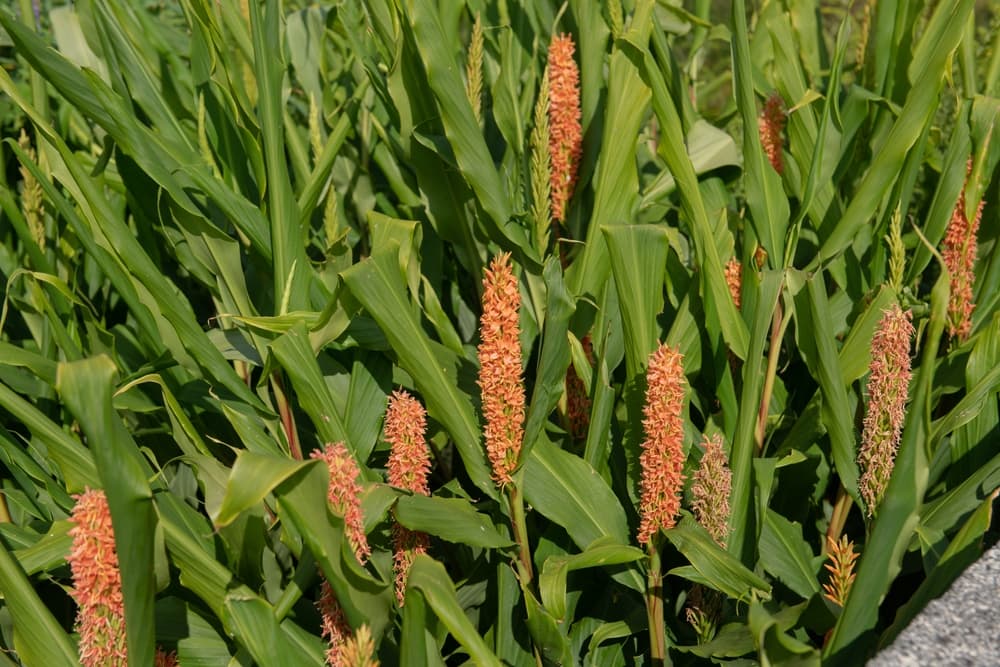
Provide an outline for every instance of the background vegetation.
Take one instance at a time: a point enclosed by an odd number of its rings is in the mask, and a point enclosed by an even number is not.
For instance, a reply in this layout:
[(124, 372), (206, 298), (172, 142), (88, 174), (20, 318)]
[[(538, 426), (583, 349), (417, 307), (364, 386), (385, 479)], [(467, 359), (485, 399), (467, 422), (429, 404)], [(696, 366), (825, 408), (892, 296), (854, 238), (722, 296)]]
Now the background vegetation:
[[(1000, 268), (996, 123), (1000, 109), (1000, 16), (983, 1), (762, 2), (659, 1), (372, 0), (339, 2), (87, 0), (68, 5), (22, 0), (0, 10), (0, 118), (4, 139), (0, 161), (0, 665), (70, 665), (78, 663), (67, 554), (73, 494), (102, 487), (111, 506), (121, 565), (131, 664), (148, 666), (158, 645), (187, 665), (320, 665), (325, 656), (316, 601), (322, 573), (334, 588), (352, 627), (370, 626), (382, 664), (650, 664), (650, 637), (665, 636), (668, 663), (857, 664), (889, 640), (993, 540), (991, 506), (1000, 485)], [(728, 548), (721, 549), (685, 510), (652, 559), (637, 547), (639, 456), (647, 358), (662, 340), (680, 351), (689, 388), (683, 415), (687, 479), (699, 467), (701, 434), (722, 434), (733, 473)], [(484, 266), (500, 251), (511, 252), (519, 278), (527, 415), (514, 503), (494, 486), (482, 442), (476, 349)], [(914, 314), (913, 378), (896, 468), (880, 511), (869, 521), (859, 498), (857, 461), (873, 333), (883, 311), (897, 301)], [(549, 42), (559, 32), (575, 37), (584, 142), (578, 182), (558, 236), (532, 214), (530, 134)], [(384, 482), (388, 448), (381, 435), (387, 396), (403, 386), (426, 404), (434, 462), (429, 499), (410, 495)], [(971, 331), (963, 340), (948, 334), (949, 276), (936, 252), (960, 200), (971, 220), (982, 200)], [(339, 440), (362, 468), (364, 523), (374, 553), (362, 569), (344, 540), (343, 520), (325, 506), (327, 472), (307, 454)], [(432, 535), (430, 554), (416, 560), (402, 610), (392, 594), (392, 522)], [(826, 537), (844, 534), (861, 555), (843, 608), (824, 597)], [(758, 135), (758, 114), (774, 92), (786, 111), (780, 175), (769, 162)], [(718, 592), (714, 627), (697, 632), (684, 613), (693, 585)], [(574, 433), (567, 414), (566, 377), (571, 368), (587, 389), (587, 428)], [(467, 96), (465, 71), (475, 17), (483, 26), (481, 98)], [(651, 628), (644, 608), (650, 567), (662, 568), (663, 629)], [(731, 300), (723, 267), (734, 256), (742, 265), (741, 306)]]

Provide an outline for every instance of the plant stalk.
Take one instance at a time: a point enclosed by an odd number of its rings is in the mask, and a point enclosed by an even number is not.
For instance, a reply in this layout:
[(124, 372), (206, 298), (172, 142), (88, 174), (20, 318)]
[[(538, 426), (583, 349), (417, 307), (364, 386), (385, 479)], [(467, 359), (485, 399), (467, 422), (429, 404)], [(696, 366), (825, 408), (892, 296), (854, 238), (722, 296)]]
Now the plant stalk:
[(515, 541), (518, 545), (519, 551), (519, 558), (521, 574), (523, 579), (522, 586), (529, 586), (533, 579), (533, 569), (526, 525), (523, 496), (517, 482), (507, 485), (508, 496), (512, 528)]
[(784, 318), (782, 304), (779, 297), (775, 310), (772, 322), (767, 364), (755, 432), (756, 453), (760, 455), (763, 450), (767, 419), (770, 401), (773, 390), (783, 335), (788, 323), (788, 319)]
[(646, 605), (650, 639), (650, 654), (653, 667), (663, 667), (666, 663), (666, 639), (665, 634), (662, 585), (663, 578), (659, 550), (660, 538), (657, 534), (651, 540), (648, 547), (649, 563), (646, 597)]
[(302, 460), (303, 458), (300, 444), (297, 435), (297, 431), (293, 412), (285, 394), (280, 377), (276, 374), (272, 374), (271, 379), (279, 414), (288, 444), (291, 457), (296, 460)]

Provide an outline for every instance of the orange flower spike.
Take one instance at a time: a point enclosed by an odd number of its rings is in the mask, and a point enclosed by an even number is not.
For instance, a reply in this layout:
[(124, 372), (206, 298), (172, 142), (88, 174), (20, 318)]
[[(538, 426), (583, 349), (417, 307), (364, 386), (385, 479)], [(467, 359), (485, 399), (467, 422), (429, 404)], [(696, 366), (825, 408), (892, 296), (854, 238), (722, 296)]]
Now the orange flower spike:
[[(431, 465), (428, 447), (425, 440), (426, 414), (420, 403), (406, 392), (401, 390), (393, 393), (389, 400), (384, 431), (386, 440), (391, 446), (388, 468), (389, 484), (425, 496), (430, 495), (428, 480)], [(399, 606), (404, 605), (406, 581), (410, 567), (417, 554), (426, 553), (429, 546), (429, 538), (425, 533), (410, 530), (398, 524), (393, 524), (392, 531), (394, 550), (395, 590)]]
[(391, 485), (422, 495), (429, 495), (428, 478), (431, 467), (429, 451), (425, 438), (426, 426), (426, 412), (419, 402), (404, 390), (397, 390), (389, 397), (384, 430), (385, 439), (391, 447), (388, 463), (388, 480)]
[(567, 205), (576, 185), (578, 167), (582, 153), (582, 135), (579, 78), (579, 70), (574, 59), (575, 44), (571, 35), (564, 34), (553, 37), (548, 54), (548, 67), (550, 87), (549, 122), (550, 127), (549, 142), (551, 158), (551, 188), (552, 218), (560, 222), (564, 220)]
[(694, 474), (691, 490), (693, 498), (692, 509), (699, 524), (703, 526), (722, 548), (726, 548), (729, 530), (731, 481), (732, 475), (724, 449), (721, 436), (717, 434), (711, 438), (704, 436), (704, 451), (699, 468)]
[(758, 126), (761, 143), (772, 166), (779, 175), (783, 173), (782, 147), (783, 143), (782, 134), (785, 123), (785, 113), (782, 97), (775, 91), (768, 98), (758, 120)]
[(330, 667), (345, 667), (346, 663), (343, 656), (345, 644), (353, 635), (352, 630), (331, 586), (325, 579), (321, 586), (321, 593), (316, 605), (321, 615), (321, 635), (329, 643), (325, 654), (326, 664)]
[(69, 520), (75, 525), (69, 532), (73, 542), (67, 560), (70, 566), (74, 586), (70, 594), (78, 605), (76, 628), (80, 636), (79, 646), (80, 662), (83, 667), (125, 667), (128, 662), (122, 584), (109, 505), (103, 491), (86, 489), (84, 493), (73, 497), (77, 500)]
[[(948, 312), (949, 336), (962, 342), (967, 337), (971, 329), (971, 316), (974, 310), (973, 289), (975, 278), (974, 267), (978, 251), (977, 236), (985, 201), (980, 202), (974, 218), (970, 221), (966, 214), (965, 188), (963, 187), (952, 214), (942, 245), (942, 256), (950, 274), (950, 294)], [(966, 170), (971, 173), (972, 163), (970, 158)]]
[(737, 309), (741, 308), (741, 299), (742, 265), (739, 260), (734, 257), (729, 260), (724, 268), (724, 276), (732, 299)]
[(905, 407), (911, 375), (910, 342), (914, 332), (910, 312), (902, 310), (897, 303), (884, 312), (872, 341), (870, 372), (868, 383), (869, 402), (863, 424), (862, 443), (859, 455), (859, 464), (862, 471), (860, 491), (867, 507), (868, 517), (875, 514), (890, 479), (905, 417)]
[(649, 358), (643, 423), (646, 439), (642, 444), (640, 492), (640, 523), (638, 538), (639, 544), (648, 544), (659, 530), (674, 527), (680, 507), (680, 496), (684, 479), (683, 426), (682, 412), (686, 382), (684, 377), (681, 354), (664, 343)]
[(858, 555), (854, 550), (854, 544), (844, 535), (839, 543), (831, 538), (827, 537), (827, 546), (828, 556), (831, 561), (823, 566), (830, 572), (830, 579), (828, 583), (823, 584), (824, 596), (838, 606), (844, 606), (852, 584), (855, 578), (854, 565)]
[(512, 482), (512, 473), (516, 469), (522, 443), (525, 414), (525, 391), (521, 376), (522, 372), (519, 320), (520, 297), (517, 280), (512, 271), (509, 252), (494, 257), (483, 281), (484, 290), (480, 334), (481, 340), (478, 350), (480, 366), (478, 383), (481, 390), (483, 412), (486, 420), (485, 437), (487, 454), (492, 466), (494, 480), (501, 487)]
[(310, 457), (323, 460), (329, 469), (330, 479), (328, 491), (328, 501), (334, 512), (344, 518), (347, 537), (359, 562), (364, 564), (371, 553), (364, 527), (361, 505), (361, 487), (358, 481), (360, 470), (356, 461), (343, 443), (332, 444), (328, 443), (322, 452), (313, 451)]

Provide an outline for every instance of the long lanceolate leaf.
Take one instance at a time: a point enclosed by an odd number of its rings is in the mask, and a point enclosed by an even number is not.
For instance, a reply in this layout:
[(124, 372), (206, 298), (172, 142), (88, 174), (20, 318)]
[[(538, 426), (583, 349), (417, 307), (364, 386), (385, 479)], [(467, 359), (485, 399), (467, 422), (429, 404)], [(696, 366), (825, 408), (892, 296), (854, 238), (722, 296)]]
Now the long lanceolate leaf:
[[(923, 133), (934, 114), (939, 93), (945, 80), (946, 66), (962, 35), (973, 4), (972, 0), (958, 0), (957, 2), (939, 4), (930, 23), (935, 28), (924, 35), (922, 67), (916, 70), (911, 67), (910, 72), (913, 83), (902, 109), (845, 212), (828, 236), (822, 240), (821, 250), (812, 265), (836, 256), (850, 244), (860, 228), (871, 219), (886, 193), (895, 181), (908, 153)], [(937, 38), (932, 48), (927, 40), (932, 35)]]
[(4, 593), (4, 601), (10, 612), (13, 623), (14, 645), (25, 665), (73, 666), (79, 664), (76, 650), (68, 636), (39, 597), (22, 569), (4, 545), (0, 542), (0, 588)]
[(267, 174), (267, 187), (273, 256), (274, 294), (278, 314), (305, 308), (308, 304), (309, 270), (296, 203), (288, 176), (284, 147), (282, 96), (283, 54), (272, 51), (283, 42), (280, 38), (281, 4), (276, 0), (268, 0), (262, 14), (260, 3), (249, 2), (254, 50), (254, 62), (259, 94), (259, 111)]
[[(602, 227), (631, 222), (632, 203), (638, 192), (638, 177), (635, 164), (635, 148), (650, 96), (648, 85), (642, 81), (639, 71), (624, 52), (617, 48), (612, 54), (608, 66), (608, 100), (603, 128), (601, 160), (598, 165), (594, 180), (595, 200), (583, 253), (573, 264), (568, 273), (567, 281), (571, 290), (578, 294), (598, 295), (610, 271), (609, 259), (602, 235)], [(630, 39), (639, 45), (648, 42), (652, 22), (653, 0), (641, 0), (637, 4), (629, 33)]]
[(480, 448), (479, 429), (470, 400), (458, 388), (455, 366), (460, 360), (444, 347), (429, 340), (413, 315), (400, 270), (396, 252), (383, 252), (357, 264), (342, 275), (352, 293), (377, 322), (398, 356), (400, 365), (413, 377), (418, 389), (426, 401), (429, 415), (443, 424), (454, 440), (470, 477), (479, 488), (491, 496), (495, 495), (496, 491), (485, 462), (485, 452)]
[(756, 101), (753, 92), (753, 79), (746, 20), (746, 6), (744, 0), (734, 0), (732, 6), (734, 86), (742, 118), (744, 154), (747, 184), (746, 190), (747, 202), (753, 218), (753, 225), (767, 253), (771, 267), (781, 266), (784, 256), (785, 235), (789, 216), (788, 203), (782, 191), (781, 180), (768, 161), (761, 144), (757, 129)]
[(57, 387), (63, 400), (80, 423), (93, 451), (101, 481), (111, 512), (121, 573), (129, 657), (138, 664), (152, 664), (154, 652), (153, 604), (156, 592), (153, 562), (155, 515), (152, 500), (152, 492), (147, 481), (151, 473), (130, 435), (113, 409), (111, 391), (117, 370), (113, 362), (105, 356), (60, 365), (58, 373)]

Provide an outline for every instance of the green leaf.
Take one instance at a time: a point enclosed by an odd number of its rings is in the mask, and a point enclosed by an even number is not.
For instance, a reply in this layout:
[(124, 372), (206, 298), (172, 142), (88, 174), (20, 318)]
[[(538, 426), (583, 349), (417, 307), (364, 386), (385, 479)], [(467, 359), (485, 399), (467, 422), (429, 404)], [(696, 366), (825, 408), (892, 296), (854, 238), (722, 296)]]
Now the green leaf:
[(746, 601), (756, 598), (770, 599), (771, 589), (769, 584), (742, 565), (735, 557), (720, 547), (707, 532), (689, 516), (685, 516), (675, 527), (664, 531), (665, 537), (685, 556), (707, 585), (737, 600)]
[(2, 543), (0, 543), (0, 587), (3, 591), (4, 605), (9, 611), (14, 627), (14, 646), (20, 659), (26, 665), (64, 666), (71, 667), (79, 664), (76, 648), (69, 637), (42, 601), (24, 572)]
[(503, 549), (514, 545), (509, 539), (498, 533), (489, 517), (476, 511), (468, 501), (460, 498), (443, 498), (418, 495), (404, 496), (398, 498), (395, 509), (396, 520), (404, 526), (412, 530), (425, 532), (450, 542), (491, 549), (497, 548)]
[(485, 453), (480, 444), (480, 429), (469, 398), (458, 389), (458, 366), (461, 361), (454, 353), (429, 339), (414, 314), (406, 293), (396, 252), (382, 252), (355, 265), (343, 273), (342, 277), (353, 294), (378, 324), (398, 357), (399, 364), (414, 380), (417, 389), (425, 400), (428, 414), (444, 426), (454, 440), (471, 480), (490, 497), (496, 497), (497, 493), (485, 461)]
[(768, 254), (769, 265), (773, 267), (783, 266), (785, 259), (785, 234), (787, 229), (789, 214), (788, 202), (784, 194), (780, 177), (770, 163), (762, 147), (758, 131), (757, 108), (754, 92), (753, 73), (747, 27), (747, 14), (744, 0), (735, 0), (732, 5), (732, 42), (734, 73), (734, 91), (742, 120), (747, 202), (755, 230)]
[[(567, 282), (571, 291), (578, 295), (599, 295), (611, 269), (602, 231), (605, 226), (632, 223), (632, 211), (639, 187), (635, 156), (641, 126), (645, 119), (650, 98), (649, 87), (642, 79), (637, 68), (620, 48), (614, 48), (607, 65), (607, 100), (601, 140), (600, 155), (594, 180), (594, 202), (583, 252), (573, 263), (567, 274)], [(640, 45), (648, 42), (653, 22), (652, 15), (654, 4), (653, 0), (641, 0), (637, 3), (628, 34), (631, 40)]]
[(226, 485), (226, 491), (217, 516), (213, 517), (213, 523), (218, 528), (229, 525), (243, 512), (259, 504), (279, 484), (300, 470), (302, 463), (291, 459), (248, 451), (243, 451), (238, 454)]
[[(558, 448), (544, 439), (539, 439), (523, 468), (523, 489), (526, 501), (544, 516), (564, 528), (578, 547), (584, 550), (596, 540), (606, 537), (621, 545), (629, 544), (625, 513), (617, 497), (598, 474), (583, 460)], [(645, 590), (645, 581), (635, 570), (630, 569), (615, 578), (638, 591)]]
[[(307, 651), (304, 647), (293, 639), (278, 622), (273, 609), (268, 603), (250, 592), (248, 588), (244, 586), (226, 595), (224, 606), (223, 623), (240, 638), (242, 644), (253, 657), (257, 664), (294, 667), (298, 665), (314, 665), (318, 667), (325, 664), (325, 657), (322, 650)], [(317, 641), (316, 650), (321, 648)]]
[(635, 547), (618, 544), (609, 538), (602, 538), (597, 540), (581, 553), (567, 556), (550, 556), (543, 564), (538, 585), (541, 599), (546, 609), (561, 623), (566, 615), (566, 599), (567, 577), (570, 572), (588, 568), (629, 563), (640, 560), (646, 555), (643, 551)]
[(443, 565), (426, 555), (420, 554), (415, 557), (408, 577), (405, 607), (414, 595), (421, 595), (440, 620), (468, 654), (473, 663), (477, 665), (500, 667), (500, 661), (488, 648), (479, 633), (466, 615), (458, 600), (454, 586)]
[(156, 521), (148, 479), (152, 474), (137, 446), (112, 407), (112, 388), (118, 370), (109, 357), (103, 355), (79, 361), (60, 364), (57, 373), (57, 389), (63, 401), (79, 423), (92, 448), (102, 486), (110, 508), (121, 575), (129, 656), (140, 664), (151, 664), (155, 651), (153, 643), (154, 637), (153, 607), (156, 591), (154, 576), (154, 532)]
[(809, 546), (802, 536), (802, 526), (796, 522), (792, 522), (769, 508), (765, 515), (759, 546), (761, 564), (765, 570), (779, 579), (795, 592), (808, 600), (820, 590), (814, 556)]
[(527, 614), (527, 625), (535, 646), (545, 665), (577, 665), (578, 662), (572, 652), (565, 627), (546, 609), (537, 601), (530, 590), (525, 590), (524, 597)]
[(299, 405), (309, 416), (322, 442), (327, 443), (344, 442), (357, 458), (358, 453), (355, 444), (349, 440), (339, 411), (334, 404), (332, 396), (319, 367), (304, 325), (299, 324), (271, 343), (270, 348), (288, 375), (295, 390)]
[(543, 275), (546, 287), (545, 323), (538, 363), (535, 375), (535, 383), (525, 422), (521, 460), (526, 458), (562, 394), (566, 373), (570, 363), (570, 351), (566, 344), (569, 320), (575, 309), (574, 303), (566, 290), (559, 261), (556, 257), (550, 257), (545, 264)]
[(320, 565), (352, 627), (367, 623), (375, 637), (379, 637), (390, 621), (390, 610), (394, 603), (393, 588), (374, 578), (359, 564), (345, 535), (343, 519), (330, 511), (326, 500), (329, 474), (325, 465), (318, 461), (298, 462), (298, 470), (273, 489), (278, 501), (278, 514), (298, 531), (304, 543)]
[(657, 348), (659, 341), (657, 317), (663, 310), (663, 292), (662, 287), (668, 249), (668, 236), (666, 227), (650, 225), (620, 225), (603, 227), (604, 235), (616, 285), (625, 333), (627, 370), (631, 380), (644, 373), (649, 355)]

